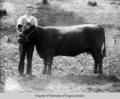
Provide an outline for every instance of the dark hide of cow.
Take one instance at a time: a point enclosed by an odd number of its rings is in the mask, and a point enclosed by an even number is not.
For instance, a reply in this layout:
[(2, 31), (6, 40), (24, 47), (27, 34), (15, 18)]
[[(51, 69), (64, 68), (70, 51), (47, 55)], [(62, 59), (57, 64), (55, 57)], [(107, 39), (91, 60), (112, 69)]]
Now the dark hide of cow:
[[(61, 27), (59, 26), (50, 26), (42, 27), (40, 26), (36, 27), (32, 25), (29, 25), (27, 29), (24, 29), (24, 32), (29, 34), (28, 39), (29, 40), (35, 43), (37, 51), (39, 55), (44, 61), (44, 67), (43, 74), (51, 74), (51, 68), (54, 56), (66, 56), (73, 57), (80, 54), (85, 52), (91, 54), (93, 58), (95, 63), (94, 68), (94, 73), (102, 73), (103, 57), (104, 59), (106, 47), (105, 46), (105, 34), (104, 29), (102, 26), (94, 24), (84, 24), (84, 25), (66, 26)], [(33, 31), (32, 33), (30, 32)]]

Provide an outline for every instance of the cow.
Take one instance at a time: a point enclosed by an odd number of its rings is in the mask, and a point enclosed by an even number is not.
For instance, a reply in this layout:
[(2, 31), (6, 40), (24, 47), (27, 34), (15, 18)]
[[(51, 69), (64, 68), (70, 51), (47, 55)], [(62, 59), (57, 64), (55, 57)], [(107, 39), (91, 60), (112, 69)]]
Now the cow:
[(103, 72), (102, 67), (103, 69), (103, 58), (105, 57), (106, 53), (105, 34), (104, 28), (100, 25), (96, 24), (85, 24), (70, 26), (36, 26), (29, 24), (23, 28), (23, 33), (25, 34), (26, 40), (26, 41), (30, 41), (34, 42), (37, 51), (39, 55), (43, 60), (44, 64), (43, 74), (47, 74), (50, 75), (51, 73), (51, 67), (53, 62), (53, 58), (56, 56), (63, 56), (74, 57), (82, 53), (86, 53), (91, 54), (94, 60), (94, 73), (102, 74)]

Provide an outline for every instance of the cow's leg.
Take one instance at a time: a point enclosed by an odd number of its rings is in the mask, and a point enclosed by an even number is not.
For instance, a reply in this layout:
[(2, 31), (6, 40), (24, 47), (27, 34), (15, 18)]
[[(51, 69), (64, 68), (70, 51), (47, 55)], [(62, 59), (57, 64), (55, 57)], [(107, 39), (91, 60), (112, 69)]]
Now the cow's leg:
[(45, 57), (43, 61), (44, 63), (43, 75), (44, 74), (46, 74), (47, 70), (47, 61)]
[(99, 66), (97, 59), (94, 59), (95, 63), (94, 61), (94, 72), (95, 74), (98, 73), (98, 64)]
[(97, 70), (98, 68), (98, 64), (95, 59), (94, 68), (94, 72), (95, 74), (99, 72)]
[(99, 59), (98, 72), (99, 74), (103, 74), (103, 70), (102, 72), (103, 68), (103, 58), (101, 54), (100, 54), (98, 59)]
[[(42, 74), (46, 74), (47, 70), (47, 59), (44, 54), (43, 57), (44, 55), (43, 59), (44, 67), (42, 73)], [(36, 44), (36, 49), (39, 55), (39, 57), (41, 57), (40, 50), (40, 45), (38, 44)]]
[(103, 61), (101, 52), (98, 48), (98, 51), (96, 48), (96, 50), (92, 52), (92, 55), (94, 59), (95, 63), (94, 69), (94, 73), (98, 73), (102, 74), (102, 59)]
[(48, 71), (47, 72), (48, 75), (51, 75), (51, 68), (53, 61), (53, 57), (48, 57), (47, 60)]
[(27, 49), (27, 74), (30, 76), (32, 76), (32, 59), (33, 55), (34, 45), (29, 45)]
[(23, 76), (24, 74), (23, 75), (24, 71), (24, 63), (26, 52), (26, 48), (25, 44), (21, 43), (20, 42), (19, 49), (19, 57), (20, 55), (19, 60), (18, 71), (20, 76)]
[(101, 46), (97, 51), (97, 58), (98, 64), (97, 71), (98, 69), (97, 73), (102, 74), (103, 73), (102, 70), (103, 58), (103, 53), (101, 51)]
[(98, 64), (99, 66), (98, 62), (99, 64), (98, 56), (98, 52), (96, 51), (94, 51), (91, 53), (94, 60), (94, 72), (95, 74), (98, 73)]

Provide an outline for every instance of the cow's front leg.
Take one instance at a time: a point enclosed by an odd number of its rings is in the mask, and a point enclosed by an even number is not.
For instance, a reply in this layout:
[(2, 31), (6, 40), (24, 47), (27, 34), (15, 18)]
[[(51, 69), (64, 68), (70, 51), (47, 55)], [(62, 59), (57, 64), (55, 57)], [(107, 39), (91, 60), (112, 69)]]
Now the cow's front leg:
[(48, 57), (47, 60), (47, 64), (48, 68), (47, 73), (49, 75), (51, 75), (51, 70), (52, 66), (51, 68), (53, 61), (53, 57)]

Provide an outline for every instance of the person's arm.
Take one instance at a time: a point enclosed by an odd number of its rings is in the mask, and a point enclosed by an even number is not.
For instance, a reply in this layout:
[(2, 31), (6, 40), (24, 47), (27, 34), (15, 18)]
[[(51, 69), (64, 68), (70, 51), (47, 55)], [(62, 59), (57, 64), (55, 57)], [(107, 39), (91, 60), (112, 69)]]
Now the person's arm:
[(20, 33), (22, 30), (22, 26), (23, 28), (22, 23), (22, 17), (20, 17), (17, 22), (17, 29)]
[(22, 27), (23, 27), (20, 23), (18, 26), (17, 24), (17, 29), (21, 32), (22, 31)]
[(35, 26), (38, 26), (38, 21), (39, 20), (35, 19)]
[(34, 21), (34, 25), (37, 26), (38, 26), (38, 20), (34, 17), (33, 16)]
[(22, 27), (23, 29), (22, 22), (22, 17), (20, 17), (17, 22), (17, 28), (18, 38), (18, 42), (21, 43), (25, 41), (25, 37), (22, 33)]

